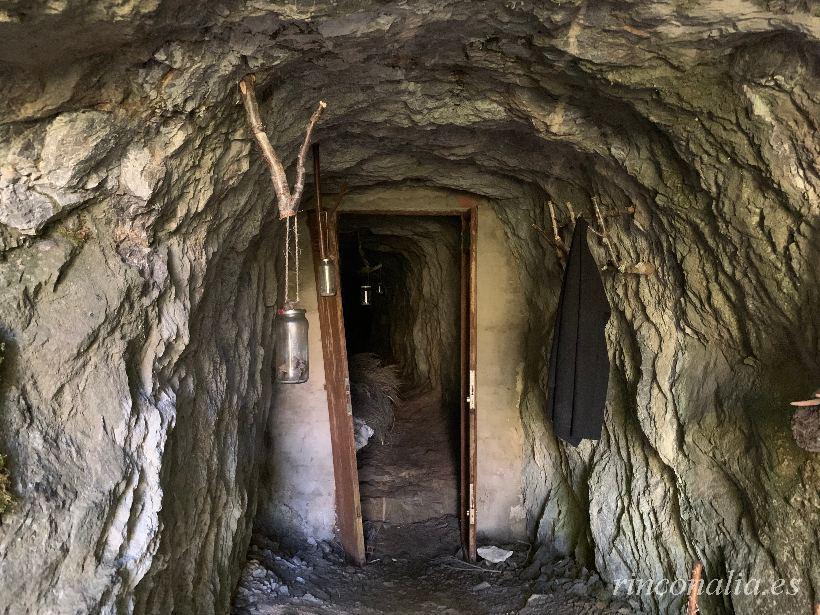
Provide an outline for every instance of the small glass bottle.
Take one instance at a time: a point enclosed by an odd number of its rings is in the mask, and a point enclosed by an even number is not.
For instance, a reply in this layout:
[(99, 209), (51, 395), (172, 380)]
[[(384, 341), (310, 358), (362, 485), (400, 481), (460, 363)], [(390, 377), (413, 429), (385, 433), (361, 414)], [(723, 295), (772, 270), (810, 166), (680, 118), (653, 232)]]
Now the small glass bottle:
[(362, 284), (360, 288), (360, 304), (363, 306), (372, 306), (372, 288), (370, 284), (367, 284)]
[(324, 258), (320, 260), (319, 271), (319, 292), (320, 296), (333, 296), (337, 294), (336, 283), (335, 265), (332, 259), (328, 258)]
[(295, 384), (307, 382), (309, 375), (308, 334), (309, 325), (305, 315), (305, 310), (299, 308), (279, 309), (275, 321), (275, 335), (276, 333), (274, 364), (277, 382), (287, 384)]

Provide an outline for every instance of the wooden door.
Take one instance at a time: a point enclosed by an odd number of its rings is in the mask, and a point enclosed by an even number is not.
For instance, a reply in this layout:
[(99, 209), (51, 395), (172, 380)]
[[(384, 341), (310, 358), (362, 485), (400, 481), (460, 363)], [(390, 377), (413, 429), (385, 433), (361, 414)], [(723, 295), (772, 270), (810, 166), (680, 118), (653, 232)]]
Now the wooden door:
[[(337, 526), (341, 543), (350, 561), (359, 565), (365, 564), (365, 554), (359, 486), (353, 430), (352, 410), (348, 364), (342, 306), (338, 248), (337, 215), (335, 211), (327, 213), (324, 232), (320, 234), (315, 214), (308, 214), (316, 279), (320, 330), (322, 343), (331, 437), (332, 453), (335, 482)], [(326, 246), (325, 255), (334, 261), (337, 284), (337, 294), (329, 297), (319, 296), (320, 239), (324, 235)]]
[(476, 458), (477, 441), (476, 434), (476, 415), (477, 409), (476, 386), (476, 360), (477, 356), (476, 337), (476, 237), (477, 223), (476, 208), (472, 207), (461, 215), (462, 246), (461, 255), (461, 423), (460, 520), (462, 544), (465, 556), (469, 561), (476, 561), (476, 471), (477, 467)]

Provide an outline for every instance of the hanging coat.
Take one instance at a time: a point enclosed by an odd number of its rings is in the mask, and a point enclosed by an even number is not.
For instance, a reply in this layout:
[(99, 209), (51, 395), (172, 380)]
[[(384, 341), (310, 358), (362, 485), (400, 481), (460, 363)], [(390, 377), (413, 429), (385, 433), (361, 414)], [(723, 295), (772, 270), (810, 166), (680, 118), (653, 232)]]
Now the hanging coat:
[(547, 412), (558, 437), (576, 447), (582, 439), (600, 439), (608, 381), (609, 364), (604, 331), (610, 312), (599, 270), (587, 245), (587, 222), (580, 218), (576, 224), (568, 256), (553, 333), (553, 339), (549, 363)]

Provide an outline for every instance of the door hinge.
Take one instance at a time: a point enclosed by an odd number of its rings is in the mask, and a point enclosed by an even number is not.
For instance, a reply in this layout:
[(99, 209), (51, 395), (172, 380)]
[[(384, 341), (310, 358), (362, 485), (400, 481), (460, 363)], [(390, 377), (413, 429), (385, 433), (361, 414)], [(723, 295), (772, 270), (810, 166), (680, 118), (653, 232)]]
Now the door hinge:
[(469, 391), (467, 396), (466, 401), (470, 410), (476, 410), (476, 377), (475, 370), (470, 370), (469, 375)]
[(476, 506), (474, 488), (474, 484), (470, 482), (469, 487), (469, 507), (467, 513), (469, 520), (470, 525), (475, 525), (476, 522), (475, 517), (475, 512)]
[(345, 377), (345, 392), (346, 410), (348, 415), (352, 416), (353, 412), (352, 411), (351, 386), (349, 377)]

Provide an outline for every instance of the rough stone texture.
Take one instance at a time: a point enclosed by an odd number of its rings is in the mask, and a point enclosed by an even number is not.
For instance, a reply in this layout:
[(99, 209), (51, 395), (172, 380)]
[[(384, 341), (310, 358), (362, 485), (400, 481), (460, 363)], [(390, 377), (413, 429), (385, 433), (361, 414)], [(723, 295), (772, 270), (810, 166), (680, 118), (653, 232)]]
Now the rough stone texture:
[[(734, 570), (747, 576), (800, 578), (804, 592), (792, 598), (734, 596), (704, 605), (707, 612), (804, 613), (820, 592), (818, 457), (794, 446), (786, 402), (813, 392), (820, 372), (818, 297), (818, 15), (816, 5), (798, 0), (703, 2), (363, 2), (268, 4), (221, 2), (67, 0), (55, 3), (12, 1), (0, 5), (0, 227), (3, 341), (2, 438), (20, 505), (0, 526), (1, 608), (15, 612), (224, 612), (256, 507), (255, 479), (271, 393), (267, 367), (273, 237), (270, 185), (244, 129), (234, 84), (249, 69), (257, 72), (272, 139), (286, 161), (294, 159), (304, 121), (320, 96), (330, 104), (319, 130), (327, 178), (357, 186), (402, 182), (462, 190), (493, 200), (518, 263), (531, 323), (519, 405), (526, 430), (525, 497), (529, 526), (540, 538), (595, 564), (603, 579), (683, 577), (700, 557), (710, 578)], [(636, 216), (611, 221), (616, 252), (623, 261), (650, 261), (658, 270), (654, 277), (611, 275), (605, 284), (614, 312), (607, 331), (613, 362), (605, 434), (573, 451), (556, 442), (542, 419), (546, 344), (558, 291), (559, 267), (531, 223), (545, 225), (547, 196), (586, 212), (595, 193), (608, 210), (634, 204)], [(675, 606), (647, 596), (645, 607), (666, 613)]]
[(270, 404), (270, 318), (276, 294), (276, 233), (269, 221), (269, 199), (256, 196), (268, 188), (265, 176), (247, 172), (249, 146), (239, 114), (214, 105), (205, 120), (163, 113), (134, 99), (132, 108), (66, 111), (35, 122), (0, 125), (4, 251), (0, 274), (0, 308), (5, 356), (2, 375), (2, 450), (7, 453), (17, 505), (0, 526), (0, 572), (4, 579), (0, 610), (14, 613), (225, 612), (248, 541), (256, 501), (259, 461), (266, 453), (263, 434)]

